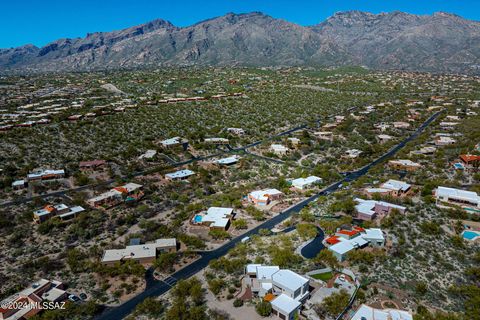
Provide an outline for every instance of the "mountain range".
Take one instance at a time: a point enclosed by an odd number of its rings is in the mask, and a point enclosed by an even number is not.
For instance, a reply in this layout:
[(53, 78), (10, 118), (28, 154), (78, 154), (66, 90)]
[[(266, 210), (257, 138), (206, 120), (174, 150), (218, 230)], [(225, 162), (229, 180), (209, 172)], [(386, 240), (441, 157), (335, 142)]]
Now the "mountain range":
[(231, 13), (186, 27), (178, 27), (167, 21), (159, 19), (145, 24), (118, 31), (88, 33), (85, 38), (59, 39), (40, 48), (32, 45), (0, 50), (0, 72), (17, 71), (78, 71), (156, 66), (216, 65), (221, 66), (329, 66), (360, 65), (375, 69), (387, 69), (453, 73), (480, 73), (480, 22), (465, 19), (457, 15), (441, 12), (430, 15), (417, 15), (400, 12), (374, 14), (360, 11), (339, 12), (317, 25), (303, 26), (257, 12), (238, 14)]

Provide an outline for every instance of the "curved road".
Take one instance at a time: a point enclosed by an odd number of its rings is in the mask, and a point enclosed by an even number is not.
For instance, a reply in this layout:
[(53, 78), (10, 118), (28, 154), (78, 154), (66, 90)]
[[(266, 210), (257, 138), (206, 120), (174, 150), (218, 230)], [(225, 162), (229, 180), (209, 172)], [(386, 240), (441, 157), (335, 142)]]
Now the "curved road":
[(324, 237), (325, 236), (323, 231), (321, 228), (317, 227), (318, 232), (316, 237), (306, 245), (302, 248), (300, 252), (302, 256), (308, 259), (312, 259), (316, 257), (319, 252), (323, 249), (324, 249), (323, 241)]
[[(342, 179), (330, 185), (322, 190), (318, 193), (296, 204), (267, 221), (258, 226), (235, 238), (215, 250), (203, 253), (200, 259), (174, 273), (165, 279), (148, 286), (145, 291), (136, 296), (119, 306), (115, 307), (107, 308), (103, 313), (95, 318), (99, 320), (115, 320), (122, 319), (129, 315), (135, 308), (138, 304), (148, 297), (153, 297), (161, 295), (165, 293), (171, 289), (179, 279), (186, 279), (194, 275), (206, 267), (211, 260), (219, 258), (227, 254), (229, 250), (239, 243), (242, 238), (256, 234), (261, 229), (272, 229), (274, 226), (288, 218), (293, 213), (298, 212), (310, 203), (318, 199), (318, 197), (329, 194), (335, 191), (345, 182), (351, 182), (366, 174), (370, 168), (382, 162), (392, 156), (405, 146), (406, 144), (414, 139), (444, 111), (439, 111), (431, 116), (410, 136), (402, 141), (380, 157), (357, 171), (352, 172)], [(295, 128), (288, 131), (295, 130), (299, 130)]]

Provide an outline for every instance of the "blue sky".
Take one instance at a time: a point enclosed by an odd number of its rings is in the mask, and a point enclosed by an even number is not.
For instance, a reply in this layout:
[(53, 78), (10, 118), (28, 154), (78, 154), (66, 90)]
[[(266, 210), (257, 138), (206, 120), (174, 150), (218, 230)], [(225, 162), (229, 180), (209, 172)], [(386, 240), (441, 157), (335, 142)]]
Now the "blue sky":
[(418, 14), (430, 14), (437, 11), (443, 11), (455, 13), (469, 19), (480, 20), (480, 0), (134, 0), (130, 1), (122, 0), (15, 0), (1, 0), (0, 17), (0, 48), (14, 47), (30, 43), (38, 46), (42, 46), (59, 38), (84, 37), (88, 32), (116, 30), (143, 23), (158, 18), (168, 20), (178, 26), (187, 26), (199, 21), (231, 12), (240, 13), (255, 11), (260, 11), (277, 18), (282, 18), (303, 25), (312, 25), (320, 22), (338, 11), (361, 10), (377, 13), (398, 10)]

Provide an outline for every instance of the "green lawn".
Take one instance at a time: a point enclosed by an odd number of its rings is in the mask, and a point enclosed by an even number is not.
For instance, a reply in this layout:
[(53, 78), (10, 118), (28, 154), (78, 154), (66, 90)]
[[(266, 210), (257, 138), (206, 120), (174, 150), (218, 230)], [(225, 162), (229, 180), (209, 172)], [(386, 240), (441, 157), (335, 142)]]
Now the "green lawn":
[(332, 272), (325, 272), (327, 273), (322, 273), (313, 275), (310, 277), (324, 281), (326, 281), (330, 280), (333, 276)]

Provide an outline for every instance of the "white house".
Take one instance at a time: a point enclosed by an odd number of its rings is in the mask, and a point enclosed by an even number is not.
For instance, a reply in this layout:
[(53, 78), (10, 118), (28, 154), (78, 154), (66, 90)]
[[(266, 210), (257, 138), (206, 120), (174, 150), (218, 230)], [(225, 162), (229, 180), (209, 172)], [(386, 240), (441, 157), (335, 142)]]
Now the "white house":
[(272, 313), (280, 319), (286, 319), (290, 320), (294, 319), (295, 315), (309, 296), (309, 281), (304, 277), (290, 270), (285, 269), (281, 269), (277, 266), (264, 266), (257, 264), (250, 264), (246, 266), (246, 279), (247, 283), (251, 288), (252, 292), (260, 297), (264, 297), (268, 294), (273, 296), (271, 301), (272, 309)]
[(366, 191), (367, 193), (372, 194), (377, 193), (382, 194), (386, 194), (397, 197), (402, 196), (406, 194), (410, 191), (411, 187), (411, 185), (407, 183), (397, 180), (396, 180), (391, 179), (386, 182), (382, 184), (379, 188), (367, 188)]
[(318, 184), (322, 182), (322, 179), (316, 176), (310, 176), (306, 178), (300, 178), (292, 180), (292, 186), (298, 189), (303, 190), (312, 186), (316, 184)]
[(265, 189), (263, 190), (253, 191), (249, 193), (247, 198), (249, 202), (253, 203), (256, 205), (267, 205), (273, 201), (278, 200), (282, 197), (283, 193), (280, 191), (276, 189)]
[(270, 150), (277, 155), (286, 155), (288, 153), (289, 149), (286, 147), (282, 145), (278, 144), (272, 144)]
[(152, 159), (157, 153), (157, 151), (155, 150), (147, 150), (144, 154), (140, 155), (139, 157), (140, 161), (142, 159)]
[(234, 164), (238, 162), (240, 158), (240, 157), (235, 155), (233, 156), (232, 156), (216, 160), (215, 163), (221, 166), (229, 166)]
[(373, 308), (369, 306), (362, 304), (350, 320), (413, 320), (413, 317), (411, 313), (406, 311), (395, 309), (384, 309), (382, 310)]
[(197, 214), (193, 219), (193, 224), (200, 224), (209, 226), (211, 228), (226, 230), (230, 223), (231, 219), (234, 215), (233, 208), (211, 207), (203, 214)]
[(169, 173), (165, 175), (166, 179), (171, 180), (182, 180), (186, 179), (191, 176), (195, 174), (196, 173), (190, 170), (186, 169), (184, 170), (179, 170), (175, 172)]
[(458, 189), (439, 186), (434, 192), (435, 197), (437, 206), (448, 205), (448, 204), (460, 206), (461, 207), (468, 211), (473, 211), (480, 212), (480, 196), (475, 192)]
[(360, 228), (355, 228), (352, 230), (340, 230), (333, 236), (327, 239), (326, 238), (326, 243), (334, 243), (328, 248), (340, 262), (346, 259), (348, 252), (369, 245), (373, 247), (383, 247), (385, 244), (385, 238), (381, 229), (375, 228), (366, 229)]

